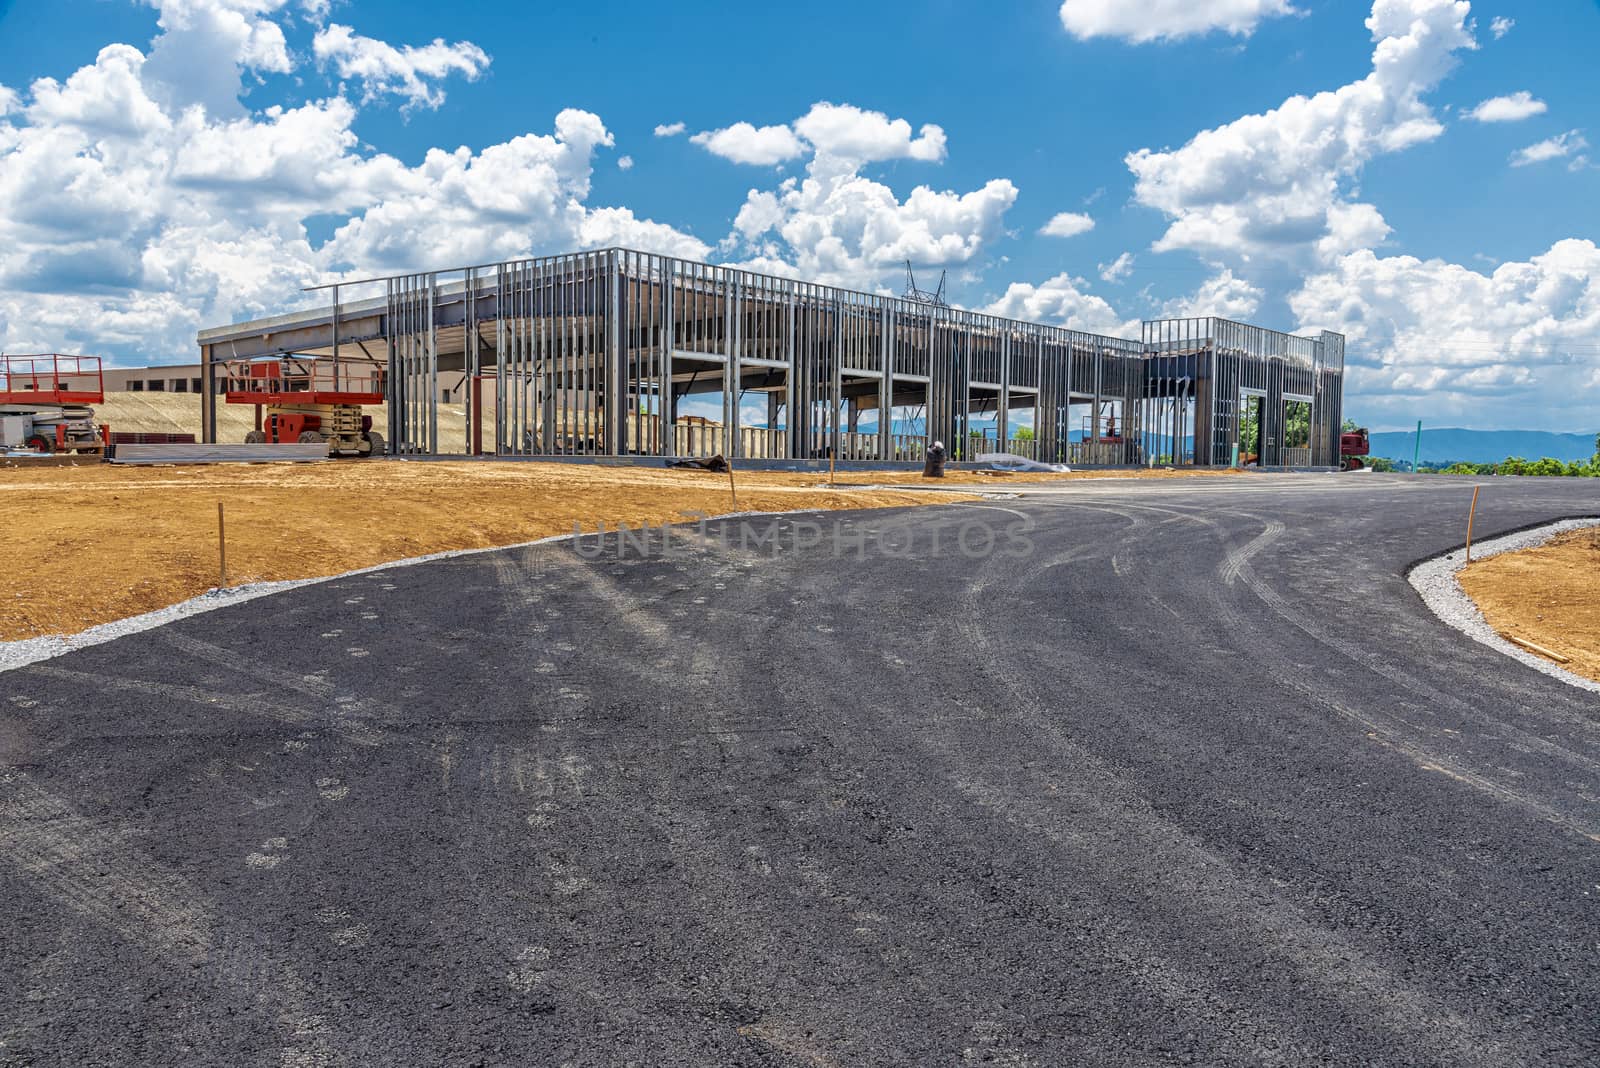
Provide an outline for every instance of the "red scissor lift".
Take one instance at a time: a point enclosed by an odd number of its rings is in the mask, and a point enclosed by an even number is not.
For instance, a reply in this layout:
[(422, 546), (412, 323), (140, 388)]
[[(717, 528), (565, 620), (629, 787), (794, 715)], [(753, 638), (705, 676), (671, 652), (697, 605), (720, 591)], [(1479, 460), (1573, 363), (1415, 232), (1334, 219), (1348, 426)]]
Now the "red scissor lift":
[(362, 407), (385, 402), (385, 368), (375, 361), (288, 355), (226, 362), (226, 403), (255, 405), (255, 429), (246, 434), (246, 443), (326, 443), (331, 456), (382, 456), (385, 440), (372, 428), (372, 417), (362, 413)]
[(95, 425), (92, 405), (104, 402), (102, 367), (100, 357), (58, 354), (0, 355), (0, 445), (27, 447), (42, 453), (60, 452), (103, 453), (109, 428)]

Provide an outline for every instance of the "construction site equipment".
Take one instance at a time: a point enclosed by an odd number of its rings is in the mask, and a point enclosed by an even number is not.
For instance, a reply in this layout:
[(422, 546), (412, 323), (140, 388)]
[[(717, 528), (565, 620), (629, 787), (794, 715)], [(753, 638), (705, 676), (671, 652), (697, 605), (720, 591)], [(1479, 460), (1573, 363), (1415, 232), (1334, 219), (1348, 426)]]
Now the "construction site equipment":
[(906, 284), (902, 299), (924, 305), (938, 307), (948, 307), (944, 297), (947, 272), (942, 271), (937, 288), (931, 292), (923, 290), (917, 287), (911, 261), (906, 259)]
[(31, 449), (40, 453), (70, 452), (99, 454), (104, 451), (108, 427), (95, 425), (92, 405), (104, 402), (102, 369), (99, 357), (56, 354), (0, 355), (0, 446)]
[(1370, 454), (1370, 444), (1367, 428), (1359, 428), (1355, 430), (1342, 432), (1340, 438), (1340, 471), (1361, 470), (1365, 465), (1364, 458)]
[(278, 357), (232, 361), (226, 364), (226, 403), (255, 405), (257, 427), (246, 434), (245, 444), (324, 444), (327, 456), (376, 456), (384, 453), (384, 438), (372, 428), (372, 417), (362, 413), (363, 406), (383, 404), (385, 369), (375, 361), (334, 359), (290, 354)]

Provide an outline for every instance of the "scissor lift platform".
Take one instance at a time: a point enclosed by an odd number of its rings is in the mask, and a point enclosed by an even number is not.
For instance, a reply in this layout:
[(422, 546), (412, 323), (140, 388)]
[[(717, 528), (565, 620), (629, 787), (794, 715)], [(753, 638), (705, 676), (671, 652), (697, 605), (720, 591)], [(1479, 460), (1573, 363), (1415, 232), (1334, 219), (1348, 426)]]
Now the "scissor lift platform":
[(107, 427), (95, 425), (92, 405), (104, 402), (102, 365), (99, 357), (58, 354), (29, 354), (25, 355), (0, 355), (0, 446), (30, 448), (41, 453), (63, 452), (100, 453), (105, 449)]
[(383, 437), (372, 429), (372, 417), (363, 413), (362, 407), (383, 404), (385, 369), (375, 361), (339, 360), (323, 357), (286, 355), (281, 357), (233, 361), (226, 364), (225, 403), (256, 406), (256, 428), (245, 435), (249, 444), (274, 444), (326, 442), (330, 456), (372, 456), (384, 453)]

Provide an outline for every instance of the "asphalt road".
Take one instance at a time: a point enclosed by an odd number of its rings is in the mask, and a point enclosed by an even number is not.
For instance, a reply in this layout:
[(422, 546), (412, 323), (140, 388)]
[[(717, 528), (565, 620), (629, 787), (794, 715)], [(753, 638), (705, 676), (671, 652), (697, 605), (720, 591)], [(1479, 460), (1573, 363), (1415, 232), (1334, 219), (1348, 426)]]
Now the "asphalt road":
[[(1045, 1065), (1219, 1064), (1594, 1065), (1600, 1053), (1600, 700), (1471, 643), (1432, 618), (1402, 577), (1407, 565), (1461, 542), (1471, 482), (1374, 476), (1260, 476), (1241, 479), (1085, 484), (982, 505), (728, 522), (650, 545), (547, 545), (387, 571), (294, 590), (0, 676), (0, 1064)], [(1480, 536), (1600, 509), (1592, 480), (1490, 480), (1477, 510)]]

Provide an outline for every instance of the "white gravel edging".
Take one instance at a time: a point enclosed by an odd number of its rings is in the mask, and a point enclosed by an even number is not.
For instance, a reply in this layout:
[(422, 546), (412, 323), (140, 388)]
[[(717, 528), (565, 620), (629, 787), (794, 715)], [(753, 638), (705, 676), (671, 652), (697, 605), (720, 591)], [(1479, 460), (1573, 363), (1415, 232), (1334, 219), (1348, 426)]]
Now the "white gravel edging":
[(115, 640), (124, 636), (149, 630), (186, 618), (292, 589), (390, 569), (444, 559), (526, 547), (573, 538), (573, 534), (561, 534), (510, 545), (446, 551), (393, 561), (327, 576), (246, 584), (223, 589), (213, 588), (194, 598), (140, 615), (95, 626), (73, 635), (52, 635), (0, 643), (0, 673)]
[[(596, 531), (583, 531), (571, 534), (560, 534), (508, 545), (452, 550), (396, 560), (326, 576), (248, 584), (221, 589), (213, 588), (197, 597), (140, 615), (101, 624), (72, 635), (51, 635), (0, 643), (0, 674), (82, 649), (101, 644), (193, 616), (301, 587), (435, 561), (517, 549), (596, 535)], [(756, 517), (825, 514), (814, 509), (774, 512), (742, 511), (699, 518), (697, 523)]]
[[(1600, 683), (1569, 671), (1550, 661), (1501, 638), (1488, 623), (1477, 606), (1458, 583), (1457, 574), (1465, 565), (1465, 551), (1464, 547), (1426, 561), (1411, 569), (1408, 579), (1424, 602), (1442, 621), (1476, 641), (1561, 681), (1600, 694)], [(1600, 525), (1600, 518), (1565, 520), (1475, 543), (1473, 547), (1474, 560), (1542, 545), (1557, 534)]]

